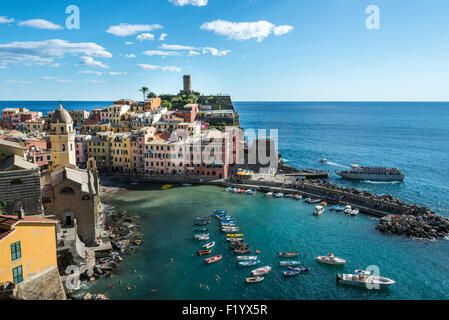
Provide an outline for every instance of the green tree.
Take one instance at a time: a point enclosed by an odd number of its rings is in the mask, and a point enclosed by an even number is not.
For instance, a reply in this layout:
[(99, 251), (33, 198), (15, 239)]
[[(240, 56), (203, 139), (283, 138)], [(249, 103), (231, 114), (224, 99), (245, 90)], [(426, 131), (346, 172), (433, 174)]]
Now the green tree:
[(152, 91), (148, 93), (147, 96), (148, 99), (155, 98), (158, 96), (153, 92)]
[(138, 91), (141, 92), (143, 95), (143, 100), (145, 100), (146, 94), (149, 90), (149, 88), (147, 87), (143, 87)]

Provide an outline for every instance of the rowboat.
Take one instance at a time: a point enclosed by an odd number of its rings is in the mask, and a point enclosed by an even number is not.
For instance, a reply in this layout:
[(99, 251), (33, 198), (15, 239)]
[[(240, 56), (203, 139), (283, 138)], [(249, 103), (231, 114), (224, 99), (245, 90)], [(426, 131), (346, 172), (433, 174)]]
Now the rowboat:
[(197, 253), (199, 256), (206, 255), (210, 254), (211, 252), (211, 250), (201, 250), (197, 251)]
[(238, 238), (226, 238), (227, 241), (234, 242), (240, 242), (244, 240), (244, 238), (242, 237)]
[(256, 265), (260, 263), (260, 260), (254, 260), (252, 261), (240, 261), (236, 263), (240, 266), (252, 266)]
[(207, 264), (211, 264), (219, 261), (223, 258), (222, 257), (221, 255), (218, 255), (213, 257), (205, 259), (204, 260)]
[(167, 190), (173, 188), (173, 185), (170, 185), (168, 184), (161, 187), (162, 190)]
[(280, 252), (277, 254), (281, 257), (286, 257), (288, 258), (293, 257), (297, 257), (299, 254), (299, 252)]
[(235, 224), (236, 222), (236, 220), (234, 219), (230, 219), (232, 220), (228, 220), (220, 221), (220, 222), (222, 226), (231, 224)]
[(244, 236), (244, 234), (227, 234), (226, 237), (229, 238), (240, 238)]
[(296, 271), (301, 272), (305, 272), (311, 269), (309, 268), (311, 267), (288, 267), (288, 270)]
[(199, 232), (203, 232), (208, 231), (208, 228), (206, 227), (196, 227), (195, 226), (194, 231)]
[(283, 275), (286, 276), (290, 277), (295, 276), (301, 273), (299, 271), (289, 270), (285, 270), (287, 271), (283, 271)]
[(209, 221), (198, 221), (194, 223), (196, 224), (194, 225), (200, 226), (204, 226), (209, 224)]
[(209, 232), (208, 234), (198, 234), (194, 235), (194, 237), (195, 239), (203, 237), (205, 237), (209, 236)]
[(317, 261), (325, 264), (338, 265), (344, 265), (346, 262), (346, 260), (336, 257), (331, 253), (329, 253), (328, 256), (319, 256), (314, 259), (317, 260)]
[(251, 274), (254, 276), (258, 276), (266, 274), (270, 272), (271, 272), (271, 267), (269, 266), (265, 266), (260, 268), (259, 268), (252, 271)]
[(235, 227), (235, 223), (221, 223), (221, 226), (224, 227)]
[(241, 261), (245, 261), (256, 260), (259, 258), (256, 256), (238, 256), (237, 255), (236, 260)]
[(387, 288), (395, 283), (395, 281), (391, 279), (384, 277), (372, 275), (370, 273), (362, 272), (355, 273), (357, 274), (338, 274), (336, 279), (338, 283), (356, 286), (363, 287), (370, 289), (380, 289)]
[(279, 261), (279, 265), (282, 266), (295, 266), (300, 265), (300, 261)]
[(245, 278), (246, 283), (255, 283), (260, 282), (264, 280), (264, 277), (247, 277), (249, 278)]
[(207, 244), (203, 246), (204, 248), (209, 249), (215, 246), (215, 242), (214, 241), (212, 242)]
[(231, 232), (238, 232), (239, 230), (239, 228), (237, 227), (225, 227), (227, 228), (222, 228), (222, 232), (228, 233)]

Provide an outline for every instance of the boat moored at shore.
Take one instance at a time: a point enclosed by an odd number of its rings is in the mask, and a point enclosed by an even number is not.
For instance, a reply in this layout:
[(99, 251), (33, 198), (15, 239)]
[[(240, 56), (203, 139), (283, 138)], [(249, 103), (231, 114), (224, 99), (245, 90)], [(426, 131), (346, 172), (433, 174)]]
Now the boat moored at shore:
[(319, 256), (314, 259), (317, 261), (325, 264), (336, 265), (344, 265), (347, 261), (343, 259), (336, 257), (331, 253), (330, 253), (326, 256)]

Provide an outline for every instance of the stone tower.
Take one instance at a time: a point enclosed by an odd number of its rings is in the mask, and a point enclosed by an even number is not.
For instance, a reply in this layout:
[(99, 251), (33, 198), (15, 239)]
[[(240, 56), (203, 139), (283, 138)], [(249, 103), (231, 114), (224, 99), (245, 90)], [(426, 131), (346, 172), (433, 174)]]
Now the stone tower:
[(184, 94), (188, 94), (192, 93), (191, 78), (191, 76), (189, 75), (184, 75), (183, 78), (183, 90), (181, 92)]
[(74, 124), (69, 112), (64, 109), (61, 104), (60, 104), (58, 109), (52, 115), (50, 126), (50, 135), (52, 158), (52, 168), (55, 169), (61, 167), (69, 167), (76, 168), (75, 141), (75, 135)]

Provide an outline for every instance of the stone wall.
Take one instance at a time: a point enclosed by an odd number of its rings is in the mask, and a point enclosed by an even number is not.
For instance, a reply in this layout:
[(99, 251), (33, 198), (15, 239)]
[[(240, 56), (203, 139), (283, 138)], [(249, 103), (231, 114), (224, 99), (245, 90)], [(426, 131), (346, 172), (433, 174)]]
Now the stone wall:
[(61, 281), (60, 276), (56, 267), (52, 267), (52, 268), (45, 271), (39, 275), (22, 283), (17, 286), (16, 295), (18, 298), (26, 300), (66, 300), (66, 297), (63, 285)]

